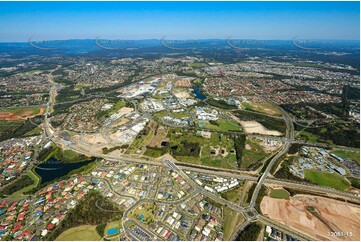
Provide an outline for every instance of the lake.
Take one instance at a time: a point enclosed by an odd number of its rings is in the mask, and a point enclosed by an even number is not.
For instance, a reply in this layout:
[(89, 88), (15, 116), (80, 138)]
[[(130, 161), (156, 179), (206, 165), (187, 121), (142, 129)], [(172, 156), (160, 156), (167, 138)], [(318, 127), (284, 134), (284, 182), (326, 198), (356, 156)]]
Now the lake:
[(207, 98), (206, 97), (201, 91), (199, 85), (195, 85), (194, 90), (194, 92), (193, 92), (196, 98), (203, 100)]
[(93, 160), (86, 161), (75, 163), (69, 163), (63, 162), (58, 160), (51, 156), (48, 160), (43, 163), (42, 163), (35, 168), (35, 172), (42, 178), (40, 183), (45, 183), (61, 177), (66, 175), (71, 171), (79, 168), (92, 162)]

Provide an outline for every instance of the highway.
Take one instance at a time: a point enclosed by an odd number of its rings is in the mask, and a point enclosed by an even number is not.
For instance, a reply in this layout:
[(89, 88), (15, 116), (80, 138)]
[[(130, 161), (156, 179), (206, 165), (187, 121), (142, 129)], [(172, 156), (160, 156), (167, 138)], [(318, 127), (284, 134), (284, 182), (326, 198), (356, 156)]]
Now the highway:
[[(175, 171), (190, 185), (198, 192), (211, 199), (221, 204), (226, 206), (235, 211), (243, 213), (244, 217), (246, 218), (245, 222), (241, 225), (236, 233), (241, 232), (247, 225), (253, 221), (258, 220), (267, 224), (274, 224), (275, 228), (279, 228), (284, 231), (297, 238), (304, 240), (312, 239), (298, 232), (293, 231), (285, 225), (277, 224), (273, 221), (266, 218), (258, 214), (254, 208), (261, 188), (263, 184), (275, 184), (287, 187), (298, 188), (308, 191), (312, 191), (346, 198), (350, 200), (359, 202), (359, 198), (352, 193), (344, 192), (322, 187), (268, 178), (269, 172), (280, 157), (287, 153), (292, 142), (294, 142), (294, 128), (292, 118), (282, 109), (282, 116), (286, 123), (286, 133), (282, 149), (275, 155), (266, 168), (263, 174), (259, 177), (239, 172), (235, 173), (220, 169), (216, 171), (200, 167), (191, 167), (184, 165), (165, 159), (161, 160), (149, 159), (150, 160), (132, 157), (128, 155), (116, 156), (101, 154), (92, 151), (91, 148), (85, 150), (77, 146), (70, 141), (62, 138), (65, 133), (53, 129), (47, 117), (52, 111), (55, 102), (56, 92), (55, 84), (52, 80), (51, 74), (49, 74), (49, 80), (52, 84), (49, 100), (46, 107), (44, 129), (47, 136), (58, 145), (88, 156), (98, 157), (110, 160), (123, 162), (138, 163), (162, 166), (167, 166)], [(245, 208), (231, 202), (217, 195), (207, 191), (202, 187), (198, 186), (183, 170), (186, 170), (229, 177), (233, 177), (246, 180), (258, 181), (252, 197), (249, 207)], [(109, 181), (106, 181), (111, 190), (114, 191)], [(128, 213), (125, 213), (125, 219)], [(139, 200), (137, 203), (144, 200)]]
[[(119, 156), (115, 157), (110, 155), (101, 154), (87, 150), (83, 150), (76, 146), (64, 144), (64, 140), (53, 134), (54, 131), (49, 131), (52, 129), (45, 125), (45, 129), (51, 140), (60, 146), (65, 147), (79, 153), (89, 156), (97, 157), (107, 159), (113, 161), (125, 162), (134, 163), (138, 163), (152, 165), (165, 166), (165, 163), (158, 160), (151, 159), (147, 160), (124, 155), (120, 157)], [(320, 192), (321, 193), (335, 195), (335, 196), (343, 198), (343, 197), (359, 203), (359, 198), (353, 193), (340, 191), (325, 187), (315, 185), (307, 184), (291, 181), (287, 181), (270, 178), (264, 178), (264, 183), (269, 184), (275, 184), (288, 187), (297, 189), (298, 188), (302, 189), (306, 191)], [(245, 173), (234, 171), (235, 170), (219, 169), (217, 171), (213, 169), (198, 167), (190, 167), (186, 164), (181, 164), (177, 163), (177, 166), (183, 170), (187, 170), (195, 172), (222, 176), (236, 178), (240, 179), (253, 181), (257, 181), (258, 177), (250, 175)]]
[(246, 218), (247, 218), (245, 222), (241, 225), (239, 230), (235, 232), (235, 236), (244, 230), (250, 222), (252, 220), (259, 218), (258, 212), (256, 211), (255, 207), (257, 199), (259, 195), (260, 190), (269, 173), (273, 166), (277, 161), (280, 157), (287, 153), (291, 144), (290, 141), (293, 140), (294, 134), (294, 129), (292, 120), (286, 112), (282, 109), (279, 109), (282, 111), (283, 115), (282, 115), (285, 121), (286, 125), (286, 140), (282, 148), (272, 159), (266, 168), (266, 169), (259, 179), (258, 178), (257, 184), (252, 195), (252, 197), (248, 208), (247, 209), (248, 213), (245, 213)]
[[(88, 150), (83, 150), (76, 146), (72, 145), (68, 145), (64, 144), (64, 140), (58, 137), (58, 135), (54, 135), (49, 126), (45, 126), (45, 129), (50, 136), (53, 142), (61, 146), (79, 153), (84, 155), (102, 158), (114, 161), (145, 164), (151, 165), (166, 166), (164, 162), (157, 160), (152, 159), (148, 160), (133, 157), (125, 155), (115, 157), (111, 155), (100, 154), (95, 152), (91, 152)], [(298, 188), (303, 190), (308, 191), (318, 192), (326, 194), (334, 195), (338, 197), (345, 198), (359, 203), (359, 198), (353, 193), (340, 191), (325, 187), (315, 185), (307, 184), (291, 181), (280, 180), (272, 178), (267, 178), (265, 176), (263, 182), (267, 184), (275, 184), (288, 187), (297, 189)], [(177, 165), (180, 169), (185, 170), (202, 173), (222, 176), (236, 178), (246, 180), (257, 181), (258, 177), (250, 175), (245, 173), (239, 172), (232, 170), (222, 169), (218, 169), (219, 171), (213, 169), (198, 167), (190, 167), (186, 164), (181, 164), (177, 163)]]
[(285, 111), (281, 109), (283, 113), (283, 117), (285, 121), (286, 125), (286, 141), (283, 146), (283, 147), (279, 152), (277, 155), (275, 155), (268, 165), (265, 171), (261, 176), (254, 191), (250, 204), (250, 208), (254, 207), (261, 188), (264, 182), (273, 166), (278, 160), (280, 158), (285, 154), (287, 153), (291, 144), (288, 140), (293, 140), (294, 136), (294, 130), (293, 123), (291, 118)]

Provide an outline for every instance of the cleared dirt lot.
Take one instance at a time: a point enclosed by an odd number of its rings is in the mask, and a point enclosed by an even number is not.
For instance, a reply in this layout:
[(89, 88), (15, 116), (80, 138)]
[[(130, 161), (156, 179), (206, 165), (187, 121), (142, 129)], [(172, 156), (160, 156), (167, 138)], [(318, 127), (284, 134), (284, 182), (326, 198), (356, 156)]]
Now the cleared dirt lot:
[(245, 132), (251, 134), (262, 134), (269, 135), (280, 136), (283, 134), (279, 132), (274, 130), (270, 130), (265, 127), (261, 124), (255, 121), (240, 121), (239, 123), (241, 124)]
[[(272, 198), (267, 196), (263, 198), (260, 208), (263, 214), (276, 221), (286, 225), (300, 232), (307, 234), (317, 240), (346, 240), (359, 241), (360, 237), (360, 208), (355, 205), (331, 199), (316, 196), (304, 195), (296, 195), (288, 200)], [(352, 236), (332, 236), (332, 231), (343, 232), (352, 232)]]
[(167, 130), (165, 130), (163, 126), (159, 126), (156, 131), (156, 136), (155, 134), (149, 144), (150, 147), (155, 147), (160, 148), (162, 147), (161, 143), (164, 141), (168, 142), (169, 140), (169, 138), (167, 136)]
[(187, 92), (179, 91), (174, 91), (173, 94), (178, 98), (189, 98), (190, 96), (191, 95)]
[(19, 119), (17, 115), (13, 113), (9, 112), (0, 112), (0, 120), (17, 120)]
[(20, 120), (34, 117), (40, 115), (41, 115), (44, 113), (44, 109), (43, 107), (39, 109), (26, 109), (10, 111), (0, 111), (0, 120)]

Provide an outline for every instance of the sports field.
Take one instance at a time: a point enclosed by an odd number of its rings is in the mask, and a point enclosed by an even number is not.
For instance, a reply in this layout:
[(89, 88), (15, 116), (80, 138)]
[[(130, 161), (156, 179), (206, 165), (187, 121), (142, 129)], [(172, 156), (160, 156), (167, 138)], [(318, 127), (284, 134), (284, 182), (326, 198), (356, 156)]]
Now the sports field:
[(232, 120), (220, 119), (216, 121), (215, 120), (213, 124), (210, 123), (206, 125), (205, 126), (206, 129), (214, 130), (219, 131), (225, 131), (223, 132), (232, 131), (240, 131), (241, 129), (241, 128), (236, 121)]
[(221, 194), (221, 196), (227, 200), (228, 200), (235, 203), (240, 203), (240, 198), (241, 200), (242, 194), (243, 186), (239, 186), (235, 188), (227, 191)]
[(84, 225), (72, 228), (71, 228), (65, 231), (61, 234), (59, 236), (56, 240), (59, 241), (99, 241), (101, 238), (99, 234), (98, 234), (96, 230), (96, 226), (88, 225)]

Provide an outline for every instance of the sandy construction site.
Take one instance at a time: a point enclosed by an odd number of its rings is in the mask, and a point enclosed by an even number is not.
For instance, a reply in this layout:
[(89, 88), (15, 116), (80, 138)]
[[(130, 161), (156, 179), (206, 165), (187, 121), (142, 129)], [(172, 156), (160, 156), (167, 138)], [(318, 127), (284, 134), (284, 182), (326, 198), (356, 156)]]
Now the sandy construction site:
[(190, 96), (191, 95), (187, 92), (181, 91), (175, 91), (177, 90), (173, 91), (173, 94), (178, 98), (189, 98)]
[[(345, 240), (360, 241), (360, 209), (358, 206), (344, 202), (317, 196), (305, 195), (296, 195), (288, 199), (279, 199), (268, 197), (269, 196), (264, 197), (260, 205), (262, 213), (266, 216), (278, 222), (288, 226), (295, 230), (299, 231), (308, 235), (316, 240)], [(337, 236), (331, 231), (348, 233), (348, 236)]]
[(279, 132), (274, 130), (270, 130), (265, 127), (261, 124), (255, 121), (239, 121), (239, 122), (242, 126), (245, 132), (251, 134), (260, 134), (269, 135), (280, 136), (283, 134)]
[(175, 84), (176, 87), (186, 87), (188, 88), (192, 86), (192, 85), (190, 81), (186, 79), (185, 80), (181, 79), (183, 80), (177, 80)]

